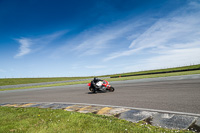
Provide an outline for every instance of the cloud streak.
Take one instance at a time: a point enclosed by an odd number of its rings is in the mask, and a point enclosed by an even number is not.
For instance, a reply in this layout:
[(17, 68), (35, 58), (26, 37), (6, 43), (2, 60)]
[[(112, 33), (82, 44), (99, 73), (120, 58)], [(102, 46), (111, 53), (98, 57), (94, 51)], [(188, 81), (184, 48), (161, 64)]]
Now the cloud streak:
[(177, 10), (166, 17), (158, 20), (156, 23), (151, 26), (144, 32), (141, 35), (131, 42), (128, 49), (124, 51), (121, 51), (110, 54), (104, 61), (107, 61), (118, 58), (120, 57), (133, 55), (134, 53), (145, 50), (151, 51), (158, 52), (161, 50), (174, 49), (179, 49), (185, 47), (189, 48), (194, 47), (192, 48), (200, 47), (200, 44), (196, 42), (200, 42), (199, 35), (200, 37), (200, 18), (200, 8), (198, 8), (200, 4), (196, 2), (192, 2), (187, 5), (187, 6)]
[(108, 47), (110, 41), (111, 41), (117, 38), (128, 30), (127, 28), (126, 28), (119, 30), (117, 28), (113, 27), (111, 28), (107, 28), (103, 30), (97, 29), (99, 31), (95, 31), (94, 29), (89, 30), (91, 31), (85, 32), (83, 33), (78, 36), (77, 39), (83, 38), (82, 41), (83, 42), (78, 43), (78, 47), (77, 45), (73, 50), (77, 52), (78, 53), (82, 52), (81, 56), (86, 55), (95, 55), (101, 53), (101, 49), (102, 50)]
[(144, 59), (145, 60), (141, 60), (141, 61), (134, 64), (126, 64), (124, 67), (124, 71), (128, 72), (137, 71), (146, 70), (150, 70), (166, 68), (170, 68), (182, 66), (192, 65), (196, 64), (200, 64), (200, 53), (199, 55), (200, 48), (189, 48), (184, 49), (173, 49), (167, 50), (158, 56), (156, 56)]
[(32, 41), (29, 39), (24, 38), (16, 40), (20, 43), (19, 52), (19, 53), (15, 55), (15, 58), (18, 58), (28, 54), (31, 52), (30, 46), (32, 45)]
[(33, 53), (39, 51), (45, 47), (46, 45), (50, 44), (50, 43), (66, 33), (66, 31), (61, 31), (63, 32), (57, 32), (53, 34), (40, 36), (41, 37), (31, 38), (27, 38), (15, 39), (20, 43), (19, 52), (13, 57), (16, 58), (22, 57), (31, 53)]
[[(79, 34), (75, 39), (68, 43), (74, 44), (75, 46), (73, 49), (74, 52), (79, 53), (79, 56), (96, 55), (102, 53), (102, 51), (106, 51), (103, 49), (110, 48), (111, 43), (112, 44), (119, 45), (124, 45), (122, 44), (116, 43), (116, 40), (120, 38), (131, 38), (129, 33), (132, 30), (136, 27), (138, 27), (144, 25), (144, 22), (140, 21), (142, 20), (137, 20), (129, 19), (131, 20), (116, 22), (115, 23), (105, 26), (101, 26), (92, 28)], [(135, 21), (133, 26), (133, 21)]]

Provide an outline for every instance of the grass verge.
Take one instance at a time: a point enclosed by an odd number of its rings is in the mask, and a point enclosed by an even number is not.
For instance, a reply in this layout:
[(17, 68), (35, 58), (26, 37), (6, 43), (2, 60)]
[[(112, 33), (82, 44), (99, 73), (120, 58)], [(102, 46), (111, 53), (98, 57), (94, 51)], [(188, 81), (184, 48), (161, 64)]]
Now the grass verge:
[(146, 71), (132, 72), (120, 74), (109, 75), (112, 77), (127, 76), (131, 75), (135, 75), (142, 74), (149, 75), (149, 73), (154, 73), (163, 72), (167, 72), (172, 71), (170, 72), (177, 71), (188, 70), (189, 71), (193, 69), (199, 69), (200, 71), (200, 64), (196, 65), (193, 65), (180, 67), (170, 68), (164, 69), (150, 70)]
[(187, 75), (200, 74), (200, 70), (195, 70), (197, 71), (193, 71), (179, 72), (170, 73), (158, 74), (147, 75), (137, 76), (124, 77), (118, 78), (111, 78), (107, 80), (109, 81), (114, 81), (129, 80), (139, 79), (150, 78), (154, 78), (163, 77), (176, 76)]
[(51, 84), (43, 85), (29, 86), (24, 87), (12, 88), (0, 89), (0, 91), (12, 90), (23, 89), (39, 88), (43, 87), (47, 87), (60, 86), (70, 85), (79, 84), (85, 84), (91, 82), (88, 80), (84, 81), (71, 82), (61, 83)]
[(80, 79), (84, 79), (91, 78), (93, 77), (58, 77), (56, 78), (10, 78), (0, 79), (0, 86), (9, 85), (16, 85), (21, 84), (36, 83), (49, 82), (60, 81), (75, 80)]
[[(200, 74), (200, 70), (195, 70), (197, 71), (193, 71), (179, 72), (171, 73), (159, 74), (149, 75), (135, 76), (125, 77), (117, 78), (113, 78), (105, 79), (110, 82), (111, 81), (115, 81), (130, 80), (138, 79), (151, 78), (163, 77), (176, 76), (185, 75)], [(87, 81), (83, 81), (71, 82), (62, 83), (52, 84), (44, 85), (30, 86), (24, 87), (12, 88), (0, 89), (0, 91), (14, 90), (21, 89), (39, 88), (44, 87), (62, 86), (68, 85), (81, 84), (85, 84), (90, 82), (88, 79)]]
[[(38, 83), (47, 82), (60, 81), (73, 80), (80, 79), (93, 78), (91, 77), (57, 77), (53, 78), (10, 78), (0, 79), (0, 86), (9, 85), (25, 84), (32, 83)], [(133, 72), (120, 74), (108, 75), (104, 75), (103, 77), (108, 76), (109, 77), (113, 77), (118, 76), (116, 77), (123, 76), (139, 74), (146, 74), (158, 72), (163, 72), (172, 71), (183, 70), (200, 69), (200, 64), (196, 65), (193, 65), (180, 67), (164, 69), (152, 70), (147, 71)], [(100, 76), (98, 77), (102, 77), (102, 76)], [(189, 70), (188, 72), (190, 72)]]
[(100, 133), (104, 132), (109, 133), (124, 133), (129, 132), (134, 133), (132, 132), (138, 133), (142, 132), (143, 133), (155, 133), (159, 132), (172, 133), (178, 133), (176, 132), (185, 133), (189, 133), (192, 131), (180, 130), (170, 130), (152, 126), (147, 124), (143, 122), (136, 123), (132, 123), (127, 121), (118, 119), (114, 117), (101, 116), (93, 114), (83, 114), (76, 112), (70, 112), (62, 110), (43, 109), (35, 108), (24, 108), (4, 107), (0, 107), (0, 121), (1, 123), (0, 128), (0, 132), (27, 132), (31, 133), (40, 132), (57, 132), (64, 133), (68, 132), (73, 133), (79, 132), (86, 133)]

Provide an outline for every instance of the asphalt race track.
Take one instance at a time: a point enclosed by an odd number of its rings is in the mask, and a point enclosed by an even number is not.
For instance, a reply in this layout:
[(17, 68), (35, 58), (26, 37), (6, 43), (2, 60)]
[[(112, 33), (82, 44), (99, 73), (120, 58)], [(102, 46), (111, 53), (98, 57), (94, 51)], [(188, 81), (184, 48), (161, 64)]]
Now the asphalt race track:
[(94, 94), (90, 93), (86, 84), (84, 85), (75, 85), (54, 87), (42, 88), (8, 91), (0, 91), (0, 103), (13, 102), (62, 102), (81, 103), (98, 104), (118, 106), (124, 106), (138, 108), (144, 108), (149, 109), (162, 110), (191, 113), (200, 114), (200, 78), (176, 80), (172, 78), (171, 80), (153, 80), (155, 81), (147, 80), (139, 80), (111, 82), (111, 84), (116, 88), (115, 92), (100, 93)]

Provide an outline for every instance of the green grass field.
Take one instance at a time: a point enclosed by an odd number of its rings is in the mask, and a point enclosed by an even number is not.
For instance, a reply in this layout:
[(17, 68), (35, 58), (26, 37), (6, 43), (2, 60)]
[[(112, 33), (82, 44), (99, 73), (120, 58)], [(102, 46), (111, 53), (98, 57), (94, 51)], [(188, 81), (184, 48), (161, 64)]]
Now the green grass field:
[(199, 69), (200, 71), (200, 64), (196, 65), (194, 65), (179, 67), (172, 68), (162, 69), (153, 70), (145, 71), (133, 72), (120, 74), (109, 75), (112, 77), (113, 75), (113, 77), (118, 76), (125, 76), (130, 75), (141, 74), (145, 74), (159, 72), (175, 71), (180, 70), (186, 70), (195, 69)]
[[(73, 80), (77, 79), (81, 79), (92, 78), (90, 77), (56, 77), (58, 78), (54, 77), (56, 78), (10, 78), (0, 79), (0, 86), (9, 85), (25, 84), (30, 83), (36, 83), (47, 82), (60, 81)], [(156, 70), (145, 71), (137, 72), (125, 73), (121, 74), (107, 75), (105, 75), (111, 77), (114, 76), (121, 76), (125, 75), (142, 74), (156, 72), (161, 72), (177, 70), (183, 70), (199, 68), (200, 70), (200, 64), (198, 65), (194, 65), (181, 67), (173, 68), (164, 69)]]
[(74, 80), (79, 79), (83, 79), (90, 78), (92, 77), (56, 77), (54, 78), (8, 78), (0, 79), (0, 86), (9, 85), (25, 84), (32, 83), (39, 83), (46, 82), (61, 81)]
[(166, 133), (189, 133), (192, 131), (180, 130), (170, 130), (152, 126), (145, 123), (146, 122), (133, 123), (123, 120), (118, 119), (114, 117), (102, 116), (94, 114), (88, 113), (90, 114), (83, 114), (76, 112), (70, 112), (62, 110), (43, 109), (35, 108), (24, 108), (4, 107), (0, 107), (0, 132), (3, 133), (11, 132), (20, 133), (28, 132), (31, 133), (51, 133), (55, 132), (64, 133), (75, 133), (79, 132), (84, 133), (137, 133), (161, 133), (159, 132)]
[[(55, 78), (8, 78), (0, 79), (0, 86), (9, 85), (25, 84), (32, 83), (50, 82), (57, 81), (62, 81), (71, 80), (80, 79), (93, 78), (91, 77), (59, 77)], [(146, 74), (154, 72), (161, 72), (177, 70), (181, 70), (196, 69), (200, 69), (200, 63), (199, 65), (183, 66), (185, 67), (170, 68), (166, 69), (154, 70), (147, 71), (135, 72), (119, 74), (109, 75), (102, 75), (104, 76), (103, 77), (108, 76), (108, 77), (117, 76), (129, 75), (138, 74)], [(142, 76), (138, 76), (140, 77), (134, 76), (138, 78), (135, 79), (137, 79), (141, 77), (144, 77)], [(191, 71), (191, 73), (195, 73), (193, 72)], [(196, 71), (197, 73), (198, 75), (198, 71)], [(102, 77), (103, 76), (99, 76), (100, 77)]]
[(107, 80), (109, 81), (115, 81), (128, 80), (141, 79), (148, 78), (152, 78), (165, 77), (174, 76), (187, 75), (200, 74), (200, 70), (197, 70), (193, 71), (179, 72), (170, 73), (156, 74), (147, 75), (135, 76), (124, 77), (116, 78), (111, 78)]
[[(171, 73), (159, 74), (148, 75), (136, 76), (125, 77), (117, 78), (113, 78), (105, 79), (110, 82), (111, 81), (115, 81), (130, 80), (139, 79), (150, 78), (165, 77), (174, 76), (187, 75), (196, 74), (200, 74), (200, 70), (197, 70), (195, 71), (178, 72)], [(52, 84), (44, 85), (30, 86), (24, 87), (12, 88), (0, 89), (0, 91), (12, 90), (23, 89), (37, 88), (44, 87), (60, 86), (68, 85), (81, 84), (85, 84), (90, 82), (90, 80), (86, 80), (88, 81), (82, 81), (70, 82), (62, 83)]]

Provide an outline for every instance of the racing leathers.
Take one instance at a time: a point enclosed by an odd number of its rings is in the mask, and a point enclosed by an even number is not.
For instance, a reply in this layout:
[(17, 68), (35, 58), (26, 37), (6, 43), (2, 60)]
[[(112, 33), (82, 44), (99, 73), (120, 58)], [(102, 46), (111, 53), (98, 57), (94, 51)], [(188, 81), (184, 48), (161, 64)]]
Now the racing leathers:
[(96, 78), (94, 78), (91, 82), (91, 86), (93, 89), (93, 93), (96, 93), (97, 89), (99, 89), (99, 87), (95, 84), (99, 82), (99, 81), (103, 81), (103, 80)]

